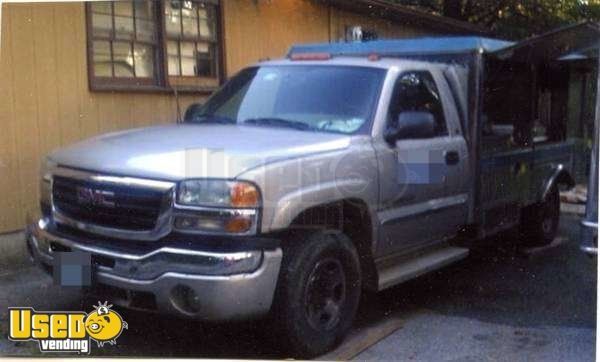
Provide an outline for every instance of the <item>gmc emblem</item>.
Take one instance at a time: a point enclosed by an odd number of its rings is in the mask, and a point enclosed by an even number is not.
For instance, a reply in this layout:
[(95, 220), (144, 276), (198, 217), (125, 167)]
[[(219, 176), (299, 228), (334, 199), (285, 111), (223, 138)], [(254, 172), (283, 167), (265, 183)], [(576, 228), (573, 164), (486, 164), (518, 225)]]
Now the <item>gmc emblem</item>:
[(76, 195), (78, 203), (83, 205), (90, 206), (115, 207), (115, 203), (114, 199), (115, 193), (111, 191), (99, 190), (87, 187), (78, 186), (76, 189)]

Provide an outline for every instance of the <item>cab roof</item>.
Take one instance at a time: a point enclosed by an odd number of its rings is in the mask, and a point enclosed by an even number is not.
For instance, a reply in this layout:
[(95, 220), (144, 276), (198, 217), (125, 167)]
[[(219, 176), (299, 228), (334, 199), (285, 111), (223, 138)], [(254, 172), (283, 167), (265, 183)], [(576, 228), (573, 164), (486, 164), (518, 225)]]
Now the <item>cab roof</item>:
[(349, 66), (366, 67), (386, 69), (401, 65), (404, 66), (421, 68), (442, 66), (442, 65), (416, 59), (408, 59), (393, 57), (382, 57), (375, 60), (370, 60), (366, 57), (352, 56), (337, 56), (324, 60), (319, 59), (295, 60), (287, 58), (261, 61), (257, 66), (301, 66), (305, 65), (336, 66)]

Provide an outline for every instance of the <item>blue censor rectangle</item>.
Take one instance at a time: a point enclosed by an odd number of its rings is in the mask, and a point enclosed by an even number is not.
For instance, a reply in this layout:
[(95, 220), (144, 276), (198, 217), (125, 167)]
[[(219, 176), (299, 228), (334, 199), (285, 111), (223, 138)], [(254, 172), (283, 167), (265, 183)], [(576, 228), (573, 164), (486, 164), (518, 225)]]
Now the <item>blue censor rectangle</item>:
[(448, 170), (444, 158), (442, 151), (436, 150), (432, 151), (418, 151), (403, 155), (398, 161), (398, 183), (410, 185), (423, 185), (444, 183), (446, 174)]
[(442, 183), (445, 181), (444, 177), (446, 173), (446, 165), (442, 163), (406, 163), (404, 166), (399, 168), (399, 183), (404, 184), (418, 184), (418, 185)]
[(91, 285), (91, 255), (88, 253), (75, 251), (73, 252), (55, 252), (54, 265), (53, 271), (54, 283), (61, 286), (70, 287), (82, 287)]

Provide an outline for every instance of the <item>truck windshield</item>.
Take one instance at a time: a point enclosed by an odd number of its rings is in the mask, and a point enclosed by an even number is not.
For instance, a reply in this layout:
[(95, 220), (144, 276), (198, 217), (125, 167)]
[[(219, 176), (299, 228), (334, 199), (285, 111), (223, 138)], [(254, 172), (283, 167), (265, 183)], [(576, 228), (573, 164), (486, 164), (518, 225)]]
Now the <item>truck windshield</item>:
[(316, 66), (268, 66), (248, 68), (241, 71), (207, 101), (205, 105), (187, 117), (187, 122), (226, 123), (234, 123), (254, 126), (291, 128), (300, 130), (352, 134), (368, 128), (375, 104), (378, 98), (385, 74), (385, 69), (351, 66)]

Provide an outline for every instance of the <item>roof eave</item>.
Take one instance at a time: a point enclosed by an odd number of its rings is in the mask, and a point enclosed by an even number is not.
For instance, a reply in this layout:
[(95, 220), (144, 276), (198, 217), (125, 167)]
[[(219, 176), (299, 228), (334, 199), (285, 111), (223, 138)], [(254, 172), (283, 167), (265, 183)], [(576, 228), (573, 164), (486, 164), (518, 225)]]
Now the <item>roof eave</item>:
[(488, 35), (490, 32), (477, 26), (466, 22), (431, 14), (404, 6), (392, 3), (382, 0), (357, 0), (353, 1), (341, 0), (318, 0), (329, 4), (340, 9), (354, 11), (373, 16), (373, 15), (393, 21), (423, 26), (436, 31), (447, 31), (455, 34)]

